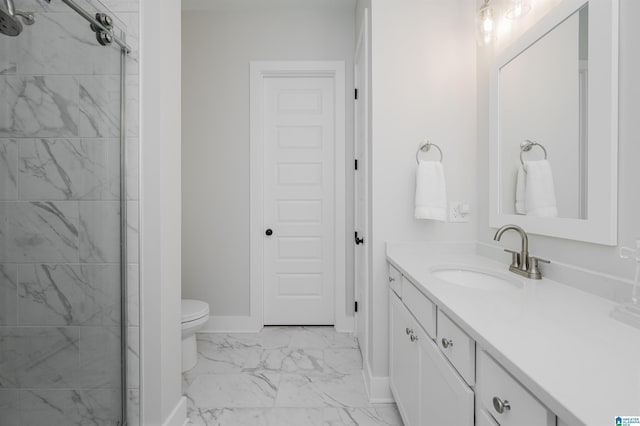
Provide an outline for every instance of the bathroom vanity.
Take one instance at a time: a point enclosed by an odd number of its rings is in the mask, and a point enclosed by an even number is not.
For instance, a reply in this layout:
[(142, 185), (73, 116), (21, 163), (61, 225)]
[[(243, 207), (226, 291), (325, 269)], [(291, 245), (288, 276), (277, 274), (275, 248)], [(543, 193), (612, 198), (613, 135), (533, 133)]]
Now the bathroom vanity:
[(389, 280), (390, 383), (392, 392), (406, 425), (517, 426), (613, 425), (615, 416), (640, 415), (640, 331), (610, 318), (609, 314), (615, 303), (548, 279), (532, 280), (510, 273), (504, 264), (477, 255), (474, 243), (403, 243), (387, 245)]

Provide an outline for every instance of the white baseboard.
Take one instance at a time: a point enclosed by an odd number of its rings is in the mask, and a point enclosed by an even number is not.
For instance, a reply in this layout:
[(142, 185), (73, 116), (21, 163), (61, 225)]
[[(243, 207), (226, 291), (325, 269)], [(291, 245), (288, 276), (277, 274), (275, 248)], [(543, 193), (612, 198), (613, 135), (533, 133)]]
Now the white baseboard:
[(187, 413), (187, 401), (184, 396), (180, 398), (178, 403), (171, 413), (168, 417), (163, 424), (163, 426), (184, 426), (188, 424)]
[(348, 333), (353, 333), (355, 330), (355, 316), (343, 316), (336, 319), (335, 329), (337, 332)]
[(394, 403), (395, 401), (392, 395), (390, 387), (389, 377), (373, 376), (371, 370), (368, 360), (364, 360), (363, 371), (364, 380), (370, 403)]
[(263, 326), (260, 321), (253, 317), (249, 316), (210, 316), (209, 320), (205, 326), (198, 332), (205, 333), (248, 333), (259, 332)]

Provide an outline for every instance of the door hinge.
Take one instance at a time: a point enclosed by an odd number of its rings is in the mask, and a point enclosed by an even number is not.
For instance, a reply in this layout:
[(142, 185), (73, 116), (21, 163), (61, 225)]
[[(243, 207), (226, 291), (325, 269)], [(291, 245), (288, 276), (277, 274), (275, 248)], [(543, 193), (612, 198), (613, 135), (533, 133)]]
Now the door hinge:
[(356, 300), (354, 304), (355, 306), (354, 305), (354, 310), (357, 314), (358, 310), (358, 303)]
[(354, 90), (354, 96), (355, 100), (358, 100), (358, 90), (356, 87)]
[(359, 238), (358, 233), (359, 232), (355, 231), (355, 244), (358, 245), (365, 243), (363, 238)]
[(355, 170), (358, 170), (358, 159), (355, 159), (354, 162), (354, 166)]

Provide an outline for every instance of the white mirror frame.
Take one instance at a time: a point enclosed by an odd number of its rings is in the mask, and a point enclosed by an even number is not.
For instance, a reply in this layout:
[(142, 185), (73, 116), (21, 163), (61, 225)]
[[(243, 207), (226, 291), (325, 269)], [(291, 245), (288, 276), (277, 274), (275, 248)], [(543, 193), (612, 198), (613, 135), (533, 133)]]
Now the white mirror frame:
[[(618, 206), (617, 195), (618, 173), (618, 55), (619, 11), (618, 0), (563, 0), (502, 53), (498, 57), (491, 70), (490, 93), (490, 226), (496, 228), (508, 223), (519, 225), (529, 233), (607, 245), (617, 245), (617, 214)], [(499, 100), (500, 96), (499, 77), (500, 69), (587, 3), (589, 8), (588, 150), (587, 219), (535, 217), (503, 213), (501, 201), (501, 162)]]

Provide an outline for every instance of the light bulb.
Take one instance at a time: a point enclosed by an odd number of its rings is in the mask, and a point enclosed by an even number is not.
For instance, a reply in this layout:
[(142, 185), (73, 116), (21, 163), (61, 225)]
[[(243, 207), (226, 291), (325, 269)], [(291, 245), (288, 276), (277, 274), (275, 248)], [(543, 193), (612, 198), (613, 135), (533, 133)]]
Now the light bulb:
[(510, 0), (510, 7), (506, 14), (507, 18), (512, 19), (516, 19), (521, 17), (527, 14), (531, 9), (531, 0)]
[(496, 38), (496, 27), (494, 17), (494, 8), (489, 4), (490, 0), (484, 0), (483, 4), (476, 15), (476, 22), (477, 34), (476, 32), (477, 41), (480, 46), (484, 46), (490, 44)]

